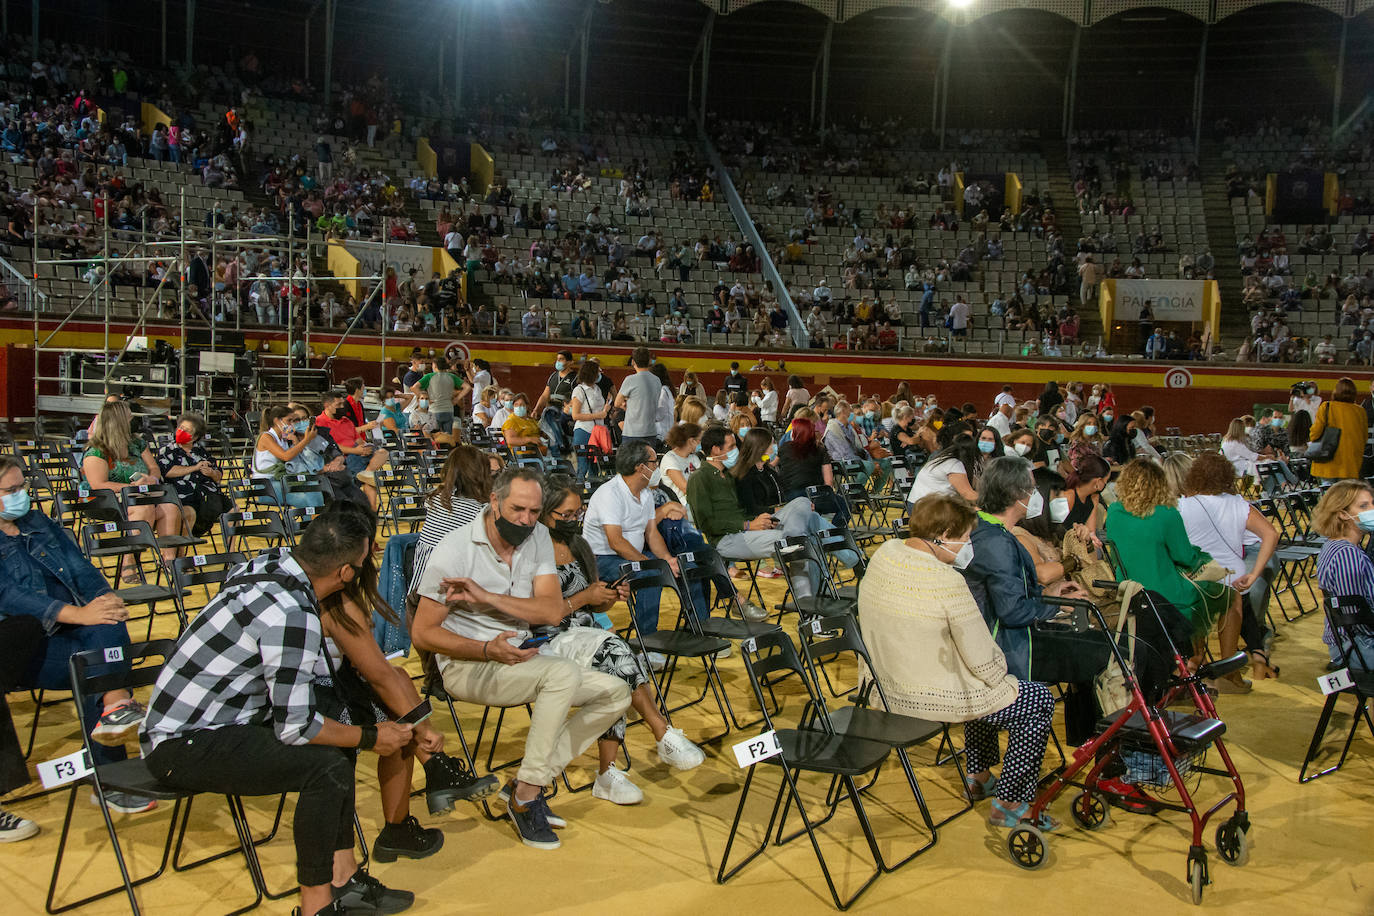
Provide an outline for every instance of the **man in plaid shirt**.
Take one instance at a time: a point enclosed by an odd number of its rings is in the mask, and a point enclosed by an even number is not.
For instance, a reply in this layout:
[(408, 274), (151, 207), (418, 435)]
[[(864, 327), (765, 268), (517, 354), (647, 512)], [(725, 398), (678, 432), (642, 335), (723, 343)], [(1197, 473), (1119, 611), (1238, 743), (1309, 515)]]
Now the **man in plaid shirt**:
[(188, 626), (158, 678), (140, 734), (148, 768), (160, 780), (178, 789), (253, 796), (299, 792), (294, 828), (302, 916), (345, 913), (352, 907), (379, 913), (398, 913), (413, 904), (413, 893), (389, 890), (357, 866), (353, 853), (355, 747), (390, 755), (411, 741), (411, 726), (383, 721), (374, 726), (347, 726), (318, 713), (310, 680), (323, 650), (319, 601), (355, 579), (373, 546), (373, 530), (367, 514), (336, 503), (309, 524), (296, 547), (268, 550), (231, 573), (218, 594)]

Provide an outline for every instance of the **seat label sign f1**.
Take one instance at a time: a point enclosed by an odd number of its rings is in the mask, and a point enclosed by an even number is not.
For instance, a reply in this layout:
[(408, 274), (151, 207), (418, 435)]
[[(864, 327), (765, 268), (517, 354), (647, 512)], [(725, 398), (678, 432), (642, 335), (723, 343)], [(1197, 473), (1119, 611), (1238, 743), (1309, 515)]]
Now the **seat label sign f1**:
[(1322, 675), (1317, 679), (1319, 687), (1324, 694), (1328, 695), (1352, 687), (1354, 683), (1348, 668)]

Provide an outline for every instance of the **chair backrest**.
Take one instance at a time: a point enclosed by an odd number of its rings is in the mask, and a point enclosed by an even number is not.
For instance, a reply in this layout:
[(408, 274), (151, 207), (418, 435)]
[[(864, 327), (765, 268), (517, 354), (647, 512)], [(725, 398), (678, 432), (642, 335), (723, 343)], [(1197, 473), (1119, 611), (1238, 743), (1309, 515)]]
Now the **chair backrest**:
[[(822, 591), (831, 597), (835, 596), (834, 587), (825, 558), (814, 538), (809, 535), (797, 535), (788, 537), (774, 546), (774, 557), (779, 569), (788, 570), (792, 564), (801, 564), (808, 576), (814, 571)], [(788, 575), (788, 593), (791, 593), (791, 575)]]
[[(790, 637), (780, 629), (750, 637), (741, 643), (741, 654), (756, 699), (763, 712), (763, 718), (769, 729), (776, 728), (770, 709), (771, 700), (765, 697), (765, 690), (778, 680), (777, 675), (795, 674), (808, 695), (808, 711), (813, 708), (823, 712), (824, 705), (812, 680), (797, 654)], [(822, 714), (820, 718), (825, 732), (833, 731), (827, 715)]]
[[(84, 721), (85, 699), (119, 689), (137, 690), (154, 684), (164, 664), (176, 648), (176, 640), (164, 638), (131, 644), (128, 648), (116, 647), (89, 650), (72, 654), (69, 659), (69, 674), (73, 696), (81, 725), (82, 737), (88, 751), (90, 750), (90, 732), (96, 723)], [(152, 658), (157, 656), (162, 660), (156, 664), (134, 666), (135, 662)]]
[(157, 546), (153, 530), (148, 522), (122, 520), (109, 522), (97, 522), (84, 525), (81, 530), (81, 550), (90, 559), (105, 556), (119, 556), (141, 553), (146, 550), (155, 550)]
[[(689, 587), (694, 583), (711, 583), (721, 597), (728, 597), (735, 605), (739, 605), (739, 594), (722, 558), (714, 548), (707, 547), (678, 554), (677, 558), (682, 581), (689, 586), (686, 590), (688, 600), (692, 601), (692, 595), (695, 590)], [(709, 615), (711, 608), (694, 608), (701, 617)]]
[(226, 550), (232, 551), (234, 540), (244, 538), (259, 538), (281, 543), (288, 541), (290, 537), (282, 520), (275, 510), (252, 510), (223, 513), (220, 518), (221, 539)]
[(1334, 596), (1323, 590), (1323, 607), (1330, 627), (1336, 637), (1335, 643), (1341, 656), (1340, 663), (1345, 666), (1350, 666), (1352, 653), (1359, 668), (1367, 671), (1372, 670), (1370, 664), (1374, 659), (1366, 659), (1357, 639), (1351, 638), (1356, 635), (1367, 635), (1374, 631), (1374, 612), (1364, 595), (1340, 595)]
[(309, 474), (292, 474), (281, 478), (285, 492), (293, 494), (323, 493), (323, 483), (317, 476)]
[(398, 532), (402, 524), (409, 524), (412, 530), (417, 526), (423, 523), (426, 513), (424, 498), (416, 494), (410, 493), (393, 496), (389, 504), (389, 515)]
[(629, 589), (629, 604), (631, 611), (631, 618), (633, 621), (638, 592), (651, 588), (669, 589), (677, 596), (679, 607), (686, 608), (678, 581), (665, 560), (656, 558), (646, 560), (625, 562), (620, 566), (620, 575), (628, 577), (624, 583)]
[(308, 524), (323, 511), (323, 507), (312, 507), (289, 507), (280, 513), (285, 527), (293, 542), (297, 541), (300, 535)]
[(148, 505), (155, 505), (165, 501), (171, 488), (168, 484), (157, 483), (155, 484), (141, 484), (133, 486), (128, 486), (119, 491), (120, 500), (126, 511), (131, 508)]
[[(819, 681), (821, 666), (829, 659), (848, 653), (864, 661), (865, 671), (872, 672), (871, 658), (861, 636), (857, 620), (854, 615), (848, 613), (823, 617), (815, 617), (797, 624), (803, 658), (814, 681)], [(860, 703), (866, 702), (869, 690), (877, 683), (871, 675), (849, 690), (858, 690)], [(881, 687), (877, 687), (881, 696)]]
[(172, 572), (175, 588), (181, 593), (194, 586), (205, 586), (222, 584), (235, 566), (247, 562), (246, 554), (236, 551), (231, 552), (181, 557), (175, 559), (172, 564)]

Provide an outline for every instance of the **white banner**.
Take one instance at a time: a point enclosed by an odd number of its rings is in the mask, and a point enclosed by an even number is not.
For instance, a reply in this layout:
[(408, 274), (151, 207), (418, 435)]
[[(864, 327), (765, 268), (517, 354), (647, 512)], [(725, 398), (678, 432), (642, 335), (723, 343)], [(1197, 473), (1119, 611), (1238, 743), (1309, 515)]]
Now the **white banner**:
[[(396, 271), (398, 283), (408, 282), (410, 268), (416, 268), (425, 281), (429, 280), (433, 267), (432, 250), (429, 246), (389, 243), (385, 247), (386, 259)], [(359, 272), (360, 276), (382, 275), (383, 247), (382, 243), (349, 240), (345, 244), (345, 249), (359, 260)]]
[(1117, 279), (1115, 283), (1114, 318), (1118, 320), (1137, 320), (1143, 307), (1148, 304), (1156, 321), (1198, 322), (1203, 320), (1204, 280), (1149, 280)]

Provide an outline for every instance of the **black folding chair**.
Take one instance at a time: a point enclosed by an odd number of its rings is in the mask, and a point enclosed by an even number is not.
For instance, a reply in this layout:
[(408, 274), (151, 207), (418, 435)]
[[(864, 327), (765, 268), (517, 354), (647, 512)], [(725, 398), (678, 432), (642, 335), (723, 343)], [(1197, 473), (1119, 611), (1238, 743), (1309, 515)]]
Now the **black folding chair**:
[[(678, 582), (665, 560), (655, 558), (622, 564), (620, 571), (629, 589), (629, 607), (635, 644), (646, 657), (651, 651), (664, 655), (667, 659), (662, 676), (646, 663), (663, 715), (670, 719), (671, 713), (704, 702), (708, 692), (713, 695), (725, 727), (724, 732), (697, 743), (714, 741), (728, 734), (733, 720), (715, 659), (715, 655), (731, 645), (723, 638), (704, 635), (691, 614)], [(635, 622), (639, 593), (651, 588), (660, 588), (660, 609), (663, 593), (671, 593), (677, 598), (680, 609), (676, 629), (643, 633)], [(675, 707), (669, 707), (668, 693), (678, 662), (682, 657), (702, 660), (706, 675), (706, 685), (697, 698)]]
[[(850, 614), (824, 618), (815, 618), (799, 628), (802, 657), (812, 674), (813, 683), (819, 684), (816, 674), (821, 659), (835, 660), (847, 653), (852, 655), (856, 663), (862, 659), (864, 676), (850, 692), (851, 704), (826, 711), (834, 730), (842, 734), (888, 743), (896, 753), (931, 835), (929, 843), (898, 864), (902, 864), (934, 845), (937, 840), (937, 828), (973, 809), (973, 804), (965, 788), (964, 771), (958, 755), (951, 755), (959, 782), (963, 806), (939, 822), (933, 822), (911, 766), (908, 751), (939, 736), (936, 752), (938, 766), (940, 748), (947, 744), (953, 746), (948, 723), (935, 722), (892, 712), (883, 688), (873, 675), (872, 661), (857, 620)], [(876, 691), (882, 708), (872, 707), (872, 695)]]
[[(170, 498), (180, 517), (181, 507), (180, 499), (170, 484), (158, 484), (130, 486), (120, 490), (119, 495), (126, 517), (130, 509), (137, 507), (164, 504)], [(179, 549), (204, 545), (206, 540), (189, 535), (156, 535), (156, 540), (159, 547), (165, 549)]]
[[(789, 536), (774, 547), (775, 561), (780, 569), (787, 571), (787, 584), (783, 600), (774, 606), (780, 623), (783, 613), (797, 613), (800, 617), (831, 616), (857, 612), (857, 597), (840, 597), (836, 592), (826, 559), (815, 539), (809, 535)], [(795, 595), (792, 577), (793, 568), (800, 575), (814, 572), (817, 582), (815, 594), (807, 596)]]
[[(88, 779), (93, 786), (123, 883), (71, 902), (55, 904), (61, 869), (71, 831), (77, 795), (87, 778), (72, 783), (46, 900), (47, 913), (60, 914), (125, 891), (135, 916), (141, 912), (134, 889), (163, 875), (169, 861), (179, 856), (190, 800), (196, 793), (165, 786), (150, 773), (143, 758), (131, 758), (119, 762), (95, 765)], [(176, 646), (174, 639), (164, 639), (132, 644), (121, 660), (108, 660), (106, 650), (99, 649), (73, 654), (69, 661), (69, 673), (86, 755), (91, 756), (91, 723), (84, 720), (84, 698), (118, 689), (134, 690), (152, 685)], [(131, 877), (106, 799), (107, 791), (119, 791), (174, 804), (157, 870), (137, 878)], [(243, 854), (255, 892), (252, 902), (232, 911), (228, 916), (238, 916), (257, 907), (265, 895), (277, 900), (295, 892), (295, 888), (278, 895), (268, 895), (241, 799), (225, 795), (239, 845), (224, 854)], [(157, 664), (134, 665), (153, 656), (163, 659)]]
[[(1339, 770), (1346, 760), (1359, 724), (1363, 719), (1374, 738), (1374, 722), (1371, 718), (1368, 707), (1370, 697), (1374, 695), (1374, 669), (1356, 641), (1355, 636), (1374, 633), (1374, 613), (1363, 595), (1332, 596), (1323, 592), (1323, 607), (1340, 656), (1339, 664), (1349, 674), (1352, 684), (1328, 693), (1300, 770), (1299, 783), (1306, 783)], [(1356, 706), (1342, 752), (1336, 763), (1311, 775), (1307, 772), (1318, 756), (1338, 698), (1346, 693), (1354, 697)]]
[[(808, 694), (807, 713), (820, 704), (818, 692), (803, 667), (789, 637), (780, 631), (749, 639), (742, 644), (744, 664), (769, 729), (774, 732), (782, 752), (761, 762), (781, 769), (782, 778), (761, 843), (731, 869), (729, 865), (730, 853), (739, 830), (748, 796), (760, 764), (750, 765), (719, 867), (716, 882), (723, 884), (766, 850), (771, 839), (779, 847), (794, 837), (783, 838), (785, 823), (784, 802), (795, 805), (836, 907), (845, 911), (883, 872), (883, 858), (854, 779), (873, 775), (890, 757), (891, 745), (836, 733), (826, 716), (812, 716), (817, 727), (778, 728), (766, 708), (763, 689), (779, 675), (796, 675)], [(840, 800), (850, 800), (874, 863), (873, 871), (847, 899), (841, 897), (820, 846), (816, 830), (834, 817)], [(803, 772), (823, 774), (841, 782), (844, 792), (829, 803), (829, 812), (814, 823), (807, 812), (796, 782)], [(777, 840), (773, 840), (775, 823), (777, 827)]]
[(204, 589), (206, 603), (213, 597), (209, 586), (220, 586), (234, 567), (247, 562), (247, 555), (241, 552), (200, 555), (176, 558), (171, 565), (173, 593), (183, 619), (190, 619), (185, 600), (195, 586)]
[[(158, 543), (150, 525), (143, 521), (119, 521), (88, 524), (82, 527), (80, 544), (83, 552), (93, 563), (110, 559), (115, 559), (113, 575), (107, 571), (114, 591), (127, 605), (143, 605), (147, 607), (148, 631), (150, 637), (157, 603), (172, 600), (178, 619), (178, 632), (185, 628), (187, 622), (170, 584), (170, 574), (164, 567)], [(152, 555), (157, 573), (156, 580), (149, 583), (142, 564), (142, 556), (145, 552)], [(128, 583), (123, 580), (122, 565), (127, 557), (138, 583)], [(129, 618), (137, 620), (142, 616)]]
[(274, 545), (285, 545), (290, 543), (291, 539), (279, 514), (273, 510), (263, 511), (237, 511), (225, 513), (220, 517), (220, 532), (225, 552), (234, 552), (235, 542), (247, 539), (265, 540)]
[(323, 507), (312, 507), (290, 507), (280, 512), (284, 525), (293, 544), (298, 543), (300, 535), (312, 520), (323, 511)]
[(400, 534), (406, 525), (410, 532), (416, 532), (424, 522), (426, 511), (424, 498), (416, 493), (407, 493), (403, 495), (393, 496), (388, 505), (388, 509), (383, 518), (383, 535), (389, 529), (391, 533)]

